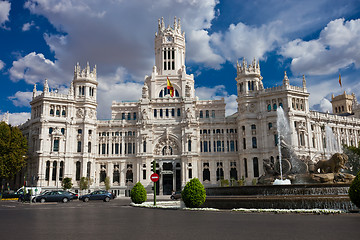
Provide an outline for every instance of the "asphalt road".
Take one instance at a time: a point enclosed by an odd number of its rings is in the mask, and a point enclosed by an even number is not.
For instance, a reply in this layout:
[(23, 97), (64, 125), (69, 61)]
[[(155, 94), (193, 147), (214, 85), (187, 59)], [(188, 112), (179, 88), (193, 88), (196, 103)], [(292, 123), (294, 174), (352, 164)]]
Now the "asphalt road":
[(300, 214), (243, 213), (226, 211), (214, 212), (138, 208), (129, 206), (130, 199), (118, 199), (107, 203), (101, 201), (85, 203), (78, 201), (74, 201), (66, 204), (60, 203), (28, 204), (4, 201), (0, 201), (0, 239), (48, 239), (52, 240), (63, 239), (175, 239), (262, 239), (299, 239), (303, 240), (316, 239), (335, 239), (339, 240), (346, 239), (359, 239), (360, 213), (328, 215)]

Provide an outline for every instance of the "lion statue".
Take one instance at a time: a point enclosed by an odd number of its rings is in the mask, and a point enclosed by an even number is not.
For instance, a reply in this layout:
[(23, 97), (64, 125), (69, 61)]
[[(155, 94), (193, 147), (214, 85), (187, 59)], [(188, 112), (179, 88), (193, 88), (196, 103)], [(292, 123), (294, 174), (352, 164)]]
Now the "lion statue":
[(348, 160), (348, 156), (346, 154), (340, 153), (334, 153), (329, 160), (322, 160), (318, 161), (315, 165), (315, 171), (316, 173), (319, 168), (321, 173), (339, 173), (341, 169), (345, 169), (347, 168), (345, 165)]

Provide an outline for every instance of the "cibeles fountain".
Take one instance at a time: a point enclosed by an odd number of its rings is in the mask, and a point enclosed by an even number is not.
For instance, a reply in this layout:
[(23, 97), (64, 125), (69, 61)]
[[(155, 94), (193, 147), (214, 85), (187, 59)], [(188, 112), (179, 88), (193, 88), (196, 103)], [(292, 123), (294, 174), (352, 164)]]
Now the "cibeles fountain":
[(346, 211), (355, 207), (351, 202), (348, 196), (348, 190), (351, 182), (355, 176), (342, 172), (348, 159), (347, 155), (343, 154), (341, 148), (338, 144), (330, 127), (322, 126), (326, 136), (326, 150), (318, 157), (322, 158), (316, 162), (309, 157), (300, 159), (294, 151), (291, 140), (291, 132), (288, 121), (281, 106), (277, 110), (277, 122), (278, 144), (279, 158), (274, 162), (266, 159), (263, 161), (264, 167), (264, 173), (258, 180), (258, 184), (254, 186), (221, 187), (207, 188), (207, 198), (205, 203), (205, 207), (225, 208), (260, 208), (293, 209), (307, 209), (311, 208), (322, 209), (340, 209)]

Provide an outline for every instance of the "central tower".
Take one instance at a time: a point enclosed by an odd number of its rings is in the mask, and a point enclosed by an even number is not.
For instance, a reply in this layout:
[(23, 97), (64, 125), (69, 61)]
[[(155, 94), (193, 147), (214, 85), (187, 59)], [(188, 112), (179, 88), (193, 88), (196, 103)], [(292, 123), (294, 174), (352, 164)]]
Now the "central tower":
[(173, 27), (169, 26), (166, 28), (162, 17), (158, 22), (158, 32), (155, 33), (155, 64), (157, 71), (158, 75), (177, 75), (182, 68), (182, 66), (185, 66), (185, 33), (181, 31), (181, 26), (180, 19), (177, 20), (175, 16)]

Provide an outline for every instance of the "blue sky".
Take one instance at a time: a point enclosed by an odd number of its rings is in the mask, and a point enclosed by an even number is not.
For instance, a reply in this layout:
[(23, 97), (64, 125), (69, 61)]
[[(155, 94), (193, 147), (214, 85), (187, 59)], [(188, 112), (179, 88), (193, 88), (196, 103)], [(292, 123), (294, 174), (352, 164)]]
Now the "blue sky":
[[(88, 60), (91, 66), (97, 65), (98, 81), (98, 119), (110, 119), (111, 101), (135, 101), (139, 99), (145, 75), (150, 75), (154, 62), (154, 35), (157, 30), (157, 20), (162, 17), (167, 25), (173, 23), (174, 16), (181, 18), (182, 28), (186, 34), (186, 58), (187, 72), (195, 75), (196, 94), (201, 99), (215, 99), (224, 97), (227, 104), (227, 115), (236, 111), (236, 95), (235, 70), (236, 61), (245, 57), (250, 63), (254, 58), (259, 59), (264, 86), (268, 88), (281, 84), (286, 70), (291, 84), (301, 86), (302, 74), (306, 77), (308, 90), (310, 94), (310, 109), (321, 111), (331, 111), (330, 106), (331, 94), (337, 95), (343, 92), (359, 94), (360, 86), (359, 76), (360, 56), (360, 0), (300, 0), (296, 1), (270, 0), (240, 0), (236, 1), (198, 0), (159, 0), (155, 1), (137, 0), (128, 1), (116, 0), (26, 0), (6, 1), (0, 0), (0, 80), (2, 84), (0, 91), (0, 116), (6, 112), (10, 111), (10, 122), (15, 125), (26, 121), (29, 117), (32, 90), (35, 82), (38, 90), (42, 90), (45, 77), (49, 82), (50, 88), (66, 93), (72, 79), (74, 66), (78, 61), (83, 68)], [(338, 83), (339, 72), (342, 77), (342, 88)]]

